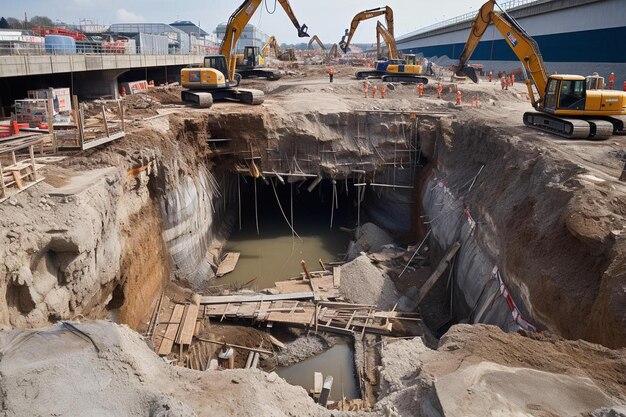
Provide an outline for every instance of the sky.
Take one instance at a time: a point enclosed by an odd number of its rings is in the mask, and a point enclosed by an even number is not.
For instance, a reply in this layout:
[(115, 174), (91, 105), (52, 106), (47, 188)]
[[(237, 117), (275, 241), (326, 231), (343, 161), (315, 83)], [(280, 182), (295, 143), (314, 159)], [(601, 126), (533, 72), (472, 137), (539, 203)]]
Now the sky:
[[(50, 17), (54, 21), (61, 21), (69, 23), (78, 23), (81, 18), (87, 18), (99, 24), (126, 22), (172, 23), (176, 20), (191, 20), (208, 32), (212, 32), (218, 24), (226, 21), (243, 0), (76, 0), (0, 0), (0, 14), (23, 19), (25, 11), (28, 16), (43, 15)], [(394, 11), (396, 37), (417, 29), (460, 15), (478, 10), (485, 0), (444, 0), (434, 1), (404, 0), (295, 0), (290, 0), (291, 6), (301, 24), (307, 24), (310, 36), (317, 34), (324, 43), (338, 42), (355, 14), (362, 10), (389, 5)], [(297, 36), (297, 32), (276, 0), (263, 0), (263, 3), (249, 21), (269, 35), (275, 35), (280, 43), (295, 43), (301, 41)], [(353, 39), (353, 43), (375, 43), (375, 23), (377, 19), (372, 19), (360, 25)], [(277, 3), (275, 13), (267, 13), (274, 10), (275, 2)], [(384, 23), (384, 17), (379, 17)]]

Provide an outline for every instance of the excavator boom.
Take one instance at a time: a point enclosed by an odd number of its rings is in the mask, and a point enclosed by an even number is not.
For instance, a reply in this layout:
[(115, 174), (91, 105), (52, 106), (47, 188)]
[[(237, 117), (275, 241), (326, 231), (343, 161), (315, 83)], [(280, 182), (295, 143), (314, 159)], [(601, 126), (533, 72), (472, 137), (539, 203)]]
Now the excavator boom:
[(308, 45), (308, 49), (311, 49), (314, 42), (315, 42), (319, 45), (322, 50), (325, 50), (326, 48), (317, 35), (315, 35), (309, 40)]
[[(229, 66), (231, 77), (233, 77), (236, 63), (233, 58), (235, 46), (245, 27), (263, 0), (245, 0), (235, 11), (229, 19), (225, 35), (219, 50), (220, 54), (229, 58)], [(278, 0), (296, 28), (297, 28), (299, 37), (308, 37), (307, 29), (309, 28), (305, 25), (300, 25), (290, 5), (288, 0)]]
[[(279, 58), (280, 54), (280, 48), (276, 38), (273, 34), (263, 46), (261, 49), (262, 53), (266, 56), (270, 56), (271, 52), (271, 49), (273, 49), (276, 58)], [(266, 48), (270, 48), (266, 51)]]
[(351, 22), (350, 28), (346, 30), (346, 32), (340, 41), (339, 45), (344, 53), (348, 52), (350, 43), (358, 26), (361, 21), (366, 20), (380, 16), (385, 15), (387, 24), (386, 27), (393, 38), (394, 34), (394, 25), (393, 10), (388, 6), (361, 11), (355, 15)]
[[(543, 100), (548, 79), (544, 63), (536, 41), (522, 28), (516, 20), (505, 12), (495, 12), (494, 7), (497, 3), (493, 0), (489, 0), (480, 9), (474, 22), (467, 42), (460, 56), (456, 73), (460, 75), (466, 75), (477, 83), (477, 79), (474, 69), (465, 65), (478, 45), (491, 21), (501, 34), (509, 46), (524, 66), (525, 70), (536, 86), (539, 97), (538, 101), (533, 101), (534, 107)], [(534, 94), (529, 84), (529, 91), (532, 98)]]
[(376, 33), (377, 31), (377, 48), (378, 58), (382, 57), (382, 51), (380, 47), (380, 38), (382, 38), (387, 45), (388, 49), (388, 59), (393, 60), (398, 59), (397, 46), (394, 38), (391, 34), (383, 24), (377, 21)]

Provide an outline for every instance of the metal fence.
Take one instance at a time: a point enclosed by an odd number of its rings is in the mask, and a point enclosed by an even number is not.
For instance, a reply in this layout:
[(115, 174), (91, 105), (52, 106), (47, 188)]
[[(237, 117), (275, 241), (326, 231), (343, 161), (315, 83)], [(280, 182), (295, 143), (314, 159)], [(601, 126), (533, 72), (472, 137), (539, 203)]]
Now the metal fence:
[[(479, 11), (472, 11), (437, 23), (414, 31), (400, 37), (396, 40), (401, 40), (413, 36), (428, 32), (445, 27), (451, 26), (460, 23), (474, 20), (478, 12)], [(511, 0), (497, 5), (503, 10), (506, 10), (537, 2), (544, 0)]]

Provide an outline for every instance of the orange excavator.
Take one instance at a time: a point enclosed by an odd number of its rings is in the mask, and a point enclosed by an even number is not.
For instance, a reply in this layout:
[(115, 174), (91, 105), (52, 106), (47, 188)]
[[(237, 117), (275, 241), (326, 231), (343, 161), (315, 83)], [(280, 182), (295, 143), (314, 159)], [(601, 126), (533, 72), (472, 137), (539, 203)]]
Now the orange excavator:
[(614, 134), (626, 134), (626, 92), (598, 89), (593, 85), (598, 82), (592, 77), (560, 74), (548, 75), (537, 43), (519, 24), (515, 19), (504, 11), (495, 11), (496, 0), (489, 0), (480, 9), (473, 24), (468, 39), (455, 70), (456, 74), (467, 76), (475, 82), (479, 81), (474, 68), (466, 65), (490, 23), (493, 23), (522, 64), (527, 75), (526, 83), (532, 105), (536, 111), (525, 113), (523, 117), (524, 124), (532, 128), (568, 138), (576, 138), (605, 139)]

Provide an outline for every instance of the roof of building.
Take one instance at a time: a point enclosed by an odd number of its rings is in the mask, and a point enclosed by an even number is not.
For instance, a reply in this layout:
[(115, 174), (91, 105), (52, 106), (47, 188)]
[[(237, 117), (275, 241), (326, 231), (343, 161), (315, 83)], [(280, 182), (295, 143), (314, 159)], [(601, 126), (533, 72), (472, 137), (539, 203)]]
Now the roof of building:
[(208, 36), (209, 34), (191, 21), (175, 21), (169, 25), (179, 29), (189, 34), (194, 34), (198, 36)]

